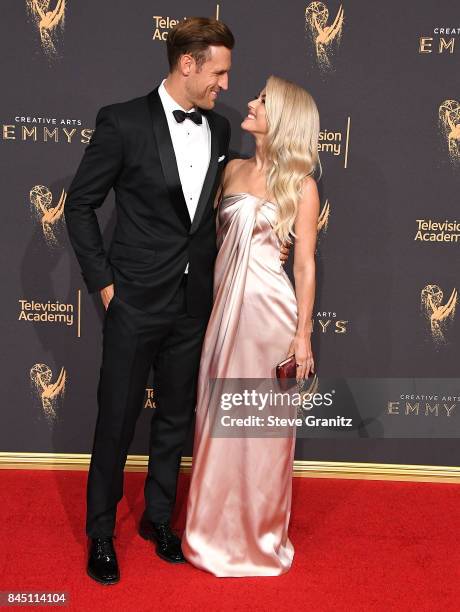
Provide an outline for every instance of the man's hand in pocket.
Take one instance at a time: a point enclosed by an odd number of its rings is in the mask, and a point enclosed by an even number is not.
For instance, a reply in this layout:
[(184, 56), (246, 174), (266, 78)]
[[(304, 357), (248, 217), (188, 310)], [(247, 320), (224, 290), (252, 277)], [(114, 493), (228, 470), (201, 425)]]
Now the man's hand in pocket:
[(101, 298), (104, 306), (105, 310), (107, 310), (109, 304), (114, 295), (114, 284), (111, 284), (101, 290), (100, 291)]

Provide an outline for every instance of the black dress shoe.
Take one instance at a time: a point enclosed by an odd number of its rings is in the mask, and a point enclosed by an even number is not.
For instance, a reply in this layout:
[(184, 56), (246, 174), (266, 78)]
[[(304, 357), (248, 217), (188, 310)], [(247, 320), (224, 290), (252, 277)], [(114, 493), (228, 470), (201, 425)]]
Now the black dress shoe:
[(89, 554), (87, 568), (87, 572), (89, 576), (101, 584), (108, 585), (117, 583), (120, 579), (118, 564), (115, 551), (111, 537), (105, 537), (103, 538), (92, 538)]
[(139, 533), (142, 538), (152, 541), (156, 543), (156, 553), (162, 559), (171, 563), (185, 563), (186, 561), (183, 555), (181, 547), (181, 542), (178, 536), (172, 532), (169, 522), (157, 523), (150, 521), (144, 513), (141, 519), (139, 527)]

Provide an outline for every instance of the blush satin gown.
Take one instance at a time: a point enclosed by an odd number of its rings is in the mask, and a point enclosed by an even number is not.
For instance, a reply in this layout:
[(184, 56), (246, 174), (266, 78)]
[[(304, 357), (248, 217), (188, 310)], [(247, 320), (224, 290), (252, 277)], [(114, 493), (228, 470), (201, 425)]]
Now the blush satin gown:
[(280, 261), (280, 243), (273, 229), (277, 211), (275, 204), (247, 193), (225, 195), (219, 204), (217, 240), (218, 250), (214, 279), (214, 303), (203, 346), (199, 373), (192, 475), (182, 547), (186, 559), (195, 566), (220, 577), (280, 575), (289, 570), (295, 552), (288, 536), (291, 502), (292, 469), (295, 441), (295, 435), (279, 438), (218, 438), (210, 435), (210, 396), (208, 381), (214, 378), (275, 378), (275, 365), (286, 357), (296, 330), (297, 318), (297, 304), (293, 287)]

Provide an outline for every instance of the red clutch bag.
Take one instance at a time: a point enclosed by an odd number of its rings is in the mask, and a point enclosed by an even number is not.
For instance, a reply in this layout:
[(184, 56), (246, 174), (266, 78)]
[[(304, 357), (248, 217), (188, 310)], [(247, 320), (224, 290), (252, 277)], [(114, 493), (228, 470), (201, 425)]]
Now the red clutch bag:
[(276, 366), (276, 376), (279, 382), (279, 385), (282, 390), (287, 390), (296, 383), (296, 366), (295, 355), (291, 355)]

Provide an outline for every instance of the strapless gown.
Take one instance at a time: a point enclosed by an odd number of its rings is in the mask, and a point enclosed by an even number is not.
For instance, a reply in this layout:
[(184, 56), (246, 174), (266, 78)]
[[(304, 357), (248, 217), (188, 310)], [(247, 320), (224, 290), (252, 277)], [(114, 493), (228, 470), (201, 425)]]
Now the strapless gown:
[(291, 504), (292, 469), (295, 441), (295, 436), (278, 438), (220, 438), (211, 436), (209, 415), (210, 405), (209, 378), (275, 378), (275, 365), (286, 357), (296, 329), (297, 307), (294, 289), (280, 261), (280, 243), (273, 229), (277, 210), (275, 204), (247, 193), (225, 195), (219, 204), (217, 238), (218, 251), (214, 279), (214, 304), (203, 346), (198, 384), (193, 463), (185, 529), (182, 544), (184, 555), (190, 563), (217, 576), (270, 576), (282, 574), (290, 568), (295, 553), (288, 535)]

